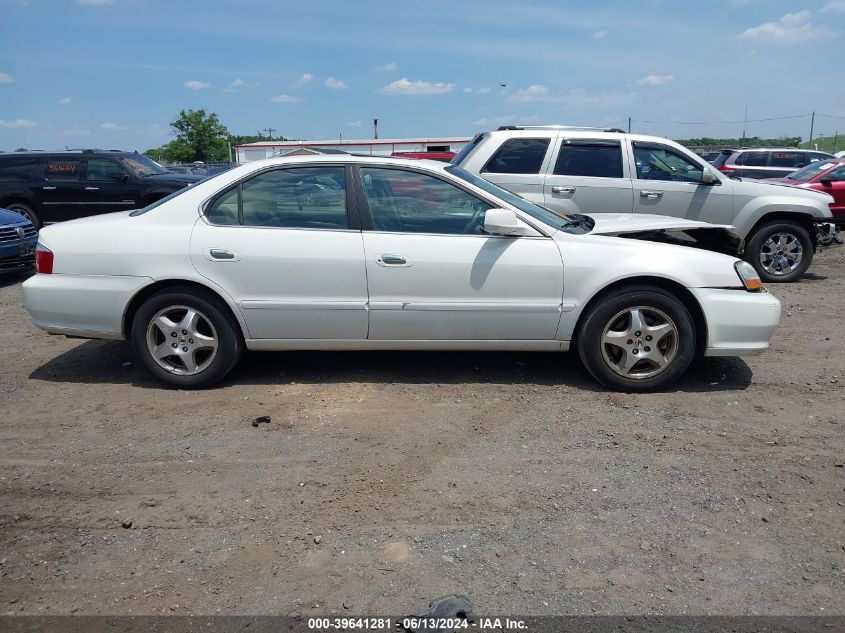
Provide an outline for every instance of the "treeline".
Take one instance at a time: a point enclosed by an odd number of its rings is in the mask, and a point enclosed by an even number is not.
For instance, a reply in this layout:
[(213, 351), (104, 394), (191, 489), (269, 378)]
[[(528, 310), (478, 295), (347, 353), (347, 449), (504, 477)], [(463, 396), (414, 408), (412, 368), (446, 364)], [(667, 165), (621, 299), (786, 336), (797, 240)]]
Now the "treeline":
[(774, 139), (762, 138), (756, 137), (736, 138), (720, 138), (704, 137), (685, 139), (677, 139), (676, 142), (687, 147), (797, 147), (803, 139), (799, 136)]

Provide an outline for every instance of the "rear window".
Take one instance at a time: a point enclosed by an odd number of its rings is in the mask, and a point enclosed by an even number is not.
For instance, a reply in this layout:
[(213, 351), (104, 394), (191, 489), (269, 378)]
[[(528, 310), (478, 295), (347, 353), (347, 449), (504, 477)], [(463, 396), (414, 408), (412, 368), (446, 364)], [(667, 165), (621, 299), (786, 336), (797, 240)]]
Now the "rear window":
[(35, 156), (9, 156), (0, 158), (0, 181), (23, 181), (33, 179), (38, 165), (39, 158)]
[(743, 152), (737, 157), (736, 164), (738, 165), (750, 167), (763, 167), (768, 165), (769, 153), (765, 151), (754, 151), (750, 152)]
[(550, 138), (513, 138), (507, 140), (492, 157), (482, 171), (489, 173), (522, 174), (539, 174), (544, 158), (550, 142)]
[(771, 161), (770, 166), (774, 167), (791, 168), (798, 168), (806, 165), (808, 161), (806, 153), (802, 152), (790, 152), (776, 151), (771, 153)]
[(583, 176), (613, 178), (622, 178), (622, 163), (621, 144), (617, 141), (570, 142), (566, 141), (561, 147), (554, 169), (554, 175)]

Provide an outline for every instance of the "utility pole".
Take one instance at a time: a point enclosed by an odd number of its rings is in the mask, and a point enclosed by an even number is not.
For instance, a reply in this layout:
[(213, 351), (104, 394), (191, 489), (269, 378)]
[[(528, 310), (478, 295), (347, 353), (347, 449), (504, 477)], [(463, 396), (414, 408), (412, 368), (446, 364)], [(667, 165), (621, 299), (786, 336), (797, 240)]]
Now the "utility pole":
[(742, 143), (744, 146), (747, 135), (746, 137), (747, 124), (748, 107), (746, 103), (745, 107), (745, 111), (743, 124)]
[(376, 141), (379, 137), (378, 136), (378, 119), (374, 117), (373, 121), (374, 131), (374, 138)]
[(814, 129), (815, 111), (813, 111), (811, 117), (811, 122), (810, 135), (808, 143), (808, 148), (812, 148), (812, 143), (814, 131)]
[(838, 137), (838, 130), (837, 130), (834, 137), (833, 148), (831, 153), (835, 154), (837, 149)]
[(627, 129), (628, 133), (631, 133), (631, 118), (629, 115), (628, 120), (628, 127)]
[(268, 127), (269, 128), (260, 129), (259, 131), (259, 135), (263, 135), (260, 133), (264, 132), (268, 132), (268, 140), (272, 142), (272, 133), (277, 129)]

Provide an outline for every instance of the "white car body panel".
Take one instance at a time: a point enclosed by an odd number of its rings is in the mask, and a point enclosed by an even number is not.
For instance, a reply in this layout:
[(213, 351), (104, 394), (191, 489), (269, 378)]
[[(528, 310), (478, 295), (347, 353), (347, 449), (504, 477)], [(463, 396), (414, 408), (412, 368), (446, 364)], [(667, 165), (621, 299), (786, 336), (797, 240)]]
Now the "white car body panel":
[[(254, 162), (200, 183), (149, 212), (133, 217), (119, 213), (68, 222), (43, 229), (39, 241), (56, 254), (53, 275), (36, 275), (24, 283), (25, 304), (37, 325), (50, 332), (98, 338), (125, 338), (124, 317), (132, 299), (151, 284), (167, 280), (197, 283), (220, 295), (237, 319), (249, 349), (463, 349), (566, 350), (572, 340), (579, 318), (592, 297), (612, 284), (632, 278), (657, 278), (689, 289), (708, 320), (707, 354), (751, 354), (767, 348), (769, 335), (779, 320), (779, 301), (767, 293), (746, 293), (734, 269), (736, 258), (699, 249), (602, 235), (619, 231), (710, 226), (689, 220), (629, 214), (606, 215), (591, 234), (576, 234), (546, 226), (500, 200), (500, 207), (512, 209), (521, 220), (539, 229), (535, 237), (412, 234), (405, 233), (213, 226), (201, 218), (203, 204), (232, 183), (267, 166), (321, 162), (385, 163), (387, 159), (341, 156), (295, 157)], [(386, 162), (456, 180), (440, 162), (392, 159)], [(213, 261), (207, 256), (210, 248), (230, 248), (237, 257), (231, 261)], [(402, 254), (409, 266), (381, 266), (377, 259), (386, 254)], [(462, 180), (462, 187), (490, 201), (490, 194)]]

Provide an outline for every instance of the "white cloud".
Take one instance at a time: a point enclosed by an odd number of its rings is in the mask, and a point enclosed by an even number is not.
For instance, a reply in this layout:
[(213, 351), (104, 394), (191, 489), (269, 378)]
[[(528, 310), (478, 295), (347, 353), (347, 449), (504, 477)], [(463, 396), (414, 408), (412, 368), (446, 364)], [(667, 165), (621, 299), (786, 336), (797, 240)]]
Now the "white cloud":
[(838, 12), (845, 13), (845, 0), (830, 0), (821, 10), (821, 12)]
[(545, 85), (534, 84), (524, 89), (520, 89), (509, 97), (509, 101), (516, 103), (526, 103), (542, 101), (548, 101), (552, 98), (549, 90)]
[(593, 33), (593, 37), (596, 39), (604, 39), (607, 34), (608, 33), (604, 30), (600, 30)]
[(324, 84), (327, 88), (336, 90), (340, 90), (345, 89), (348, 87), (346, 83), (341, 80), (337, 79), (333, 77), (328, 77)]
[(19, 119), (8, 121), (0, 119), (0, 127), (7, 128), (28, 128), (35, 127), (38, 125), (34, 121), (27, 119)]
[(124, 126), (118, 125), (112, 122), (105, 122), (100, 125), (100, 128), (104, 130), (115, 131), (119, 131), (129, 129)]
[(314, 75), (310, 73), (304, 73), (292, 84), (292, 88), (295, 89), (300, 87), (310, 82), (314, 79)]
[(14, 79), (10, 74), (6, 73), (0, 73), (0, 83), (12, 83), (15, 81)]
[(57, 102), (60, 104), (67, 104), (71, 102), (71, 98), (69, 97), (64, 97)]
[(490, 93), (492, 89), (488, 86), (483, 86), (475, 88), (468, 86), (462, 89), (464, 93), (482, 94), (486, 94)]
[(392, 72), (398, 70), (398, 65), (394, 62), (389, 62), (391, 63), (386, 63), (373, 69), (378, 72)]
[(271, 101), (279, 103), (291, 103), (298, 102), (301, 100), (294, 96), (289, 95), (285, 94), (280, 95), (271, 97)]
[(195, 90), (199, 90), (204, 89), (210, 87), (209, 83), (196, 80), (191, 80), (184, 82), (184, 86), (190, 89)]
[(807, 9), (793, 13), (789, 13), (783, 16), (778, 21), (767, 22), (755, 27), (749, 28), (739, 35), (740, 40), (766, 40), (789, 43), (795, 43), (810, 40), (830, 37), (834, 34), (827, 28), (814, 26), (810, 20), (811, 13)]
[(414, 81), (409, 81), (406, 77), (390, 83), (378, 90), (379, 93), (387, 95), (435, 95), (444, 94), (452, 91), (454, 86), (452, 83), (439, 82), (435, 83), (420, 80)]
[(635, 84), (639, 86), (659, 86), (670, 82), (674, 80), (674, 74), (663, 75), (649, 74), (635, 81)]
[(238, 92), (240, 88), (244, 87), (248, 84), (239, 78), (237, 78), (234, 80), (223, 89), (223, 92), (229, 93), (233, 93)]

